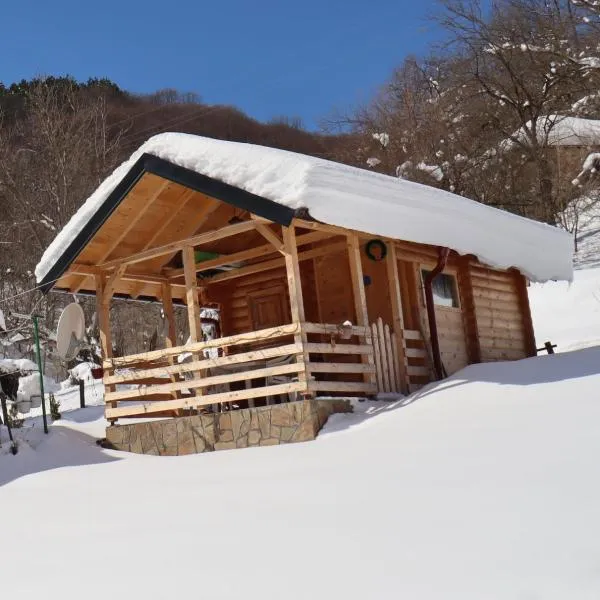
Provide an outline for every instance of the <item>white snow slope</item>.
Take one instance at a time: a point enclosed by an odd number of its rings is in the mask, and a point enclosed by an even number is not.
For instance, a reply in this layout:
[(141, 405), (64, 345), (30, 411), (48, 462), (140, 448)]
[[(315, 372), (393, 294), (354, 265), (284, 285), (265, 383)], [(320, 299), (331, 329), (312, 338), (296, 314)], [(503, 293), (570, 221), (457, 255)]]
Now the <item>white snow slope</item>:
[(35, 451), (22, 443), (18, 456), (0, 455), (0, 501), (3, 517), (0, 563), (6, 567), (2, 581), (3, 596), (25, 598), (97, 599), (129, 597), (151, 599), (175, 598), (364, 598), (457, 599), (595, 599), (600, 598), (600, 485), (595, 475), (600, 448), (599, 347), (571, 353), (516, 362), (473, 366), (399, 403), (362, 403), (354, 415), (335, 415), (316, 442), (182, 457), (149, 457), (101, 450), (93, 443), (104, 427), (100, 406), (66, 412), (47, 438), (38, 435)]
[(483, 263), (502, 268), (517, 267), (533, 281), (570, 280), (572, 276), (572, 237), (564, 231), (502, 211), (444, 191), (404, 180), (309, 156), (266, 147), (218, 140), (180, 133), (164, 133), (153, 137), (144, 144), (99, 187), (72, 218), (47, 249), (36, 269), (37, 281), (42, 280), (68, 246), (143, 153), (149, 153), (178, 165), (295, 209), (307, 208), (316, 220), (386, 237), (449, 247), (459, 253), (477, 255)]

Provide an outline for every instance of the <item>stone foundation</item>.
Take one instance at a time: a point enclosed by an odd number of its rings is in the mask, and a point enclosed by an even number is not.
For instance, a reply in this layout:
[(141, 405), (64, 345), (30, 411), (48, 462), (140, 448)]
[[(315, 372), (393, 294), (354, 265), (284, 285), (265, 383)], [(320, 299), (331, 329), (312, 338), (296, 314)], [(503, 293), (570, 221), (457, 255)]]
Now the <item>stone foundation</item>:
[(106, 447), (143, 454), (175, 456), (227, 449), (274, 445), (314, 440), (332, 413), (352, 412), (352, 406), (349, 400), (320, 400), (312, 399), (262, 407), (234, 410), (222, 413), (210, 413), (139, 423), (109, 426), (106, 430)]

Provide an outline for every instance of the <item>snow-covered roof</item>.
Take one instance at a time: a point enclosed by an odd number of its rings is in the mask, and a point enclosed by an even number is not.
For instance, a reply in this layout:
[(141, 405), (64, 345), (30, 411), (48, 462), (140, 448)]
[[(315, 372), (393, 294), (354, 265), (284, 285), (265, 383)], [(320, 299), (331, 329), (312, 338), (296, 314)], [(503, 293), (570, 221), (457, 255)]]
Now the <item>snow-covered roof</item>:
[(314, 219), (325, 223), (384, 237), (452, 248), (460, 254), (474, 254), (483, 263), (499, 268), (514, 267), (533, 280), (572, 279), (572, 237), (562, 230), (484, 205), (451, 193), (420, 184), (309, 156), (261, 146), (219, 140), (181, 133), (164, 133), (151, 138), (98, 187), (49, 246), (36, 268), (37, 281), (41, 281), (65, 252), (75, 237), (88, 223), (142, 155), (149, 154), (194, 172), (217, 180), (293, 209), (306, 209)]
[[(595, 120), (557, 115), (548, 115), (539, 119), (536, 126), (537, 138), (542, 141), (547, 140), (545, 143), (550, 146), (600, 146), (600, 120)], [(532, 123), (528, 122), (525, 127), (515, 132), (511, 138), (502, 142), (501, 149), (508, 150), (518, 143), (527, 145), (530, 141), (526, 131), (532, 131)]]

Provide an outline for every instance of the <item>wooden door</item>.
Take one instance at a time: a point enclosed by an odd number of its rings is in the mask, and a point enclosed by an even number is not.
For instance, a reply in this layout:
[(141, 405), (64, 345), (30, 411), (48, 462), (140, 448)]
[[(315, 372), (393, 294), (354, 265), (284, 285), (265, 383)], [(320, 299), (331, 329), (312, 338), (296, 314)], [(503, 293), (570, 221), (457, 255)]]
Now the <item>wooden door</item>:
[(255, 331), (285, 324), (291, 321), (290, 311), (285, 291), (282, 286), (277, 286), (248, 294), (247, 299), (252, 326)]

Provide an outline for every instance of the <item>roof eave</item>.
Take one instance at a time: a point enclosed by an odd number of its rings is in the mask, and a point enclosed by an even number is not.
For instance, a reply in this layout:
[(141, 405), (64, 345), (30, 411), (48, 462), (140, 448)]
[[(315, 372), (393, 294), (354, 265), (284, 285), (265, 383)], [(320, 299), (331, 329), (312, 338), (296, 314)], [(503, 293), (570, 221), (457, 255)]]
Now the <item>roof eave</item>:
[(270, 200), (180, 166), (145, 152), (130, 169), (60, 256), (38, 284), (43, 293), (48, 293), (106, 221), (113, 213), (145, 173), (150, 173), (179, 184), (211, 197), (270, 220), (284, 226), (289, 226), (294, 216), (294, 210)]

